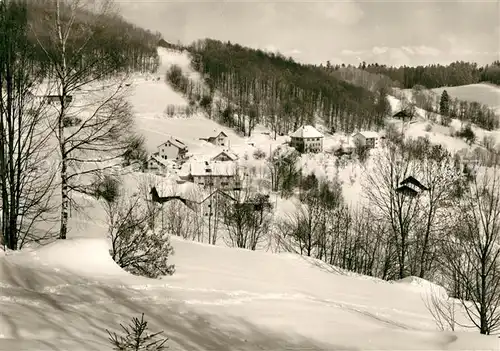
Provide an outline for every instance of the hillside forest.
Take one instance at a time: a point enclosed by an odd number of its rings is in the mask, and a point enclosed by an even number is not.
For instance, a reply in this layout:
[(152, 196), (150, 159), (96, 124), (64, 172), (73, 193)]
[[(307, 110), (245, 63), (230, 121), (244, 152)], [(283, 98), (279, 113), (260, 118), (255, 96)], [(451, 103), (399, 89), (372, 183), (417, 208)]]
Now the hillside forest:
[[(311, 65), (298, 63), (282, 55), (249, 48), (236, 44), (209, 39), (196, 42), (186, 48), (192, 54), (192, 67), (204, 77), (206, 89), (184, 76), (180, 67), (173, 67), (166, 80), (206, 110), (209, 116), (245, 135), (250, 135), (257, 122), (266, 125), (276, 134), (286, 134), (302, 125), (321, 121), (330, 132), (341, 131), (349, 133), (355, 130), (378, 130), (384, 125), (384, 118), (392, 114), (387, 95), (394, 95), (402, 100), (402, 109), (408, 110), (410, 119), (415, 115), (415, 106), (428, 111), (428, 117), (433, 118), (438, 114), (445, 114), (442, 123), (447, 124), (451, 118), (458, 118), (466, 124), (471, 122), (490, 131), (499, 125), (492, 109), (479, 103), (463, 101), (448, 96), (450, 107), (444, 112), (440, 107), (442, 97), (427, 90), (435, 83), (428, 84), (422, 77), (436, 77), (435, 69), (442, 70), (440, 76), (448, 77), (444, 83), (460, 83), (467, 84), (494, 76), (496, 64), (481, 70), (482, 75), (472, 69), (476, 64), (457, 63), (446, 66), (431, 66), (424, 68), (389, 68), (373, 64), (356, 68), (351, 66)], [(403, 95), (397, 87), (411, 86), (413, 93), (411, 99)]]

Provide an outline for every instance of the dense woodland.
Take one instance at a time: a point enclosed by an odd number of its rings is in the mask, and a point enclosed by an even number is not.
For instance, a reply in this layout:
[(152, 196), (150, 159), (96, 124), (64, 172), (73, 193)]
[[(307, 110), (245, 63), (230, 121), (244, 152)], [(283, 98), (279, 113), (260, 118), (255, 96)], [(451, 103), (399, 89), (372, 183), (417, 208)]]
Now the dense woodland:
[[(331, 130), (352, 131), (357, 128), (362, 129), (371, 129), (381, 125), (389, 110), (389, 106), (386, 97), (387, 91), (382, 89), (374, 93), (341, 80), (318, 67), (300, 64), (281, 55), (272, 54), (229, 43), (208, 39), (194, 44), (189, 48), (193, 55), (193, 67), (203, 74), (210, 89), (208, 99), (213, 106), (217, 118), (226, 124), (232, 124), (244, 134), (249, 135), (257, 122), (267, 124), (275, 133), (287, 133), (304, 124), (312, 123), (319, 116)], [(222, 95), (224, 101), (218, 101), (214, 95), (216, 91)], [(242, 116), (235, 121), (231, 117), (235, 115)]]
[[(440, 108), (440, 96), (429, 91), (434, 86), (469, 84), (487, 79), (493, 81), (498, 68), (498, 61), (490, 66), (479, 68), (474, 64), (459, 62), (447, 66), (409, 67), (394, 68), (376, 64), (369, 65), (363, 64), (359, 67), (323, 65), (318, 66), (298, 63), (282, 55), (249, 48), (236, 44), (209, 39), (193, 43), (188, 49), (192, 55), (193, 68), (203, 75), (208, 91), (184, 76), (180, 67), (174, 67), (166, 78), (171, 84), (207, 111), (208, 115), (223, 124), (233, 127), (244, 135), (250, 135), (254, 126), (258, 123), (266, 124), (275, 134), (286, 134), (304, 124), (312, 124), (320, 119), (330, 131), (352, 132), (357, 129), (377, 129), (381, 127), (385, 118), (392, 112), (386, 97), (391, 94), (402, 100), (404, 108), (414, 114), (414, 106), (429, 111), (425, 117), (431, 119), (443, 112)], [(498, 121), (492, 109), (476, 102), (461, 101), (451, 96), (448, 109), (442, 121), (447, 124), (451, 118), (457, 118), (466, 123), (474, 123), (488, 131), (498, 127)], [(397, 88), (413, 88), (413, 95), (409, 100)], [(180, 47), (162, 41), (161, 45), (168, 48)]]
[[(158, 67), (159, 61), (157, 51), (157, 44), (161, 37), (158, 33), (154, 33), (136, 26), (126, 21), (118, 14), (110, 11), (104, 14), (97, 14), (81, 7), (77, 12), (72, 25), (75, 33), (67, 38), (67, 49), (74, 58), (78, 60), (81, 66), (92, 64), (92, 69), (96, 71), (102, 69), (101, 65), (111, 62), (125, 71), (154, 71)], [(50, 47), (50, 37), (54, 32), (53, 24), (55, 15), (53, 1), (46, 0), (44, 1), (32, 1), (26, 2), (27, 22), (26, 32), (29, 42), (32, 46), (33, 65), (42, 68), (50, 75), (52, 64), (51, 60), (55, 59), (57, 48)], [(69, 21), (73, 13), (66, 2), (61, 2), (61, 11), (64, 21)], [(92, 41), (84, 41), (92, 32)], [(85, 50), (77, 51), (85, 44)], [(88, 57), (91, 52), (92, 58)]]

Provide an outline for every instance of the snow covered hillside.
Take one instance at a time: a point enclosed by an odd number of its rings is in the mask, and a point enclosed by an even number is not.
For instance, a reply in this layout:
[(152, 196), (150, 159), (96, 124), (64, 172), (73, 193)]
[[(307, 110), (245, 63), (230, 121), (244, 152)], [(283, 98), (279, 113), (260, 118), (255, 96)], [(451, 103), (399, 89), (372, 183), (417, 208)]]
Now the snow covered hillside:
[(448, 94), (453, 98), (459, 98), (457, 99), (473, 102), (478, 102), (486, 105), (496, 110), (498, 115), (500, 115), (500, 87), (495, 85), (489, 84), (482, 83), (478, 84), (473, 84), (461, 86), (449, 87), (445, 87), (432, 89), (432, 91), (436, 93), (441, 94), (443, 90), (447, 90)]
[[(485, 337), (472, 332), (437, 332), (422, 299), (429, 287), (410, 280), (392, 284), (368, 278), (345, 275), (294, 255), (281, 255), (212, 246), (174, 239), (176, 272), (173, 276), (158, 280), (135, 277), (124, 272), (109, 258), (105, 240), (80, 238), (57, 242), (38, 250), (9, 254), (0, 258), (0, 350), (25, 351), (65, 350), (70, 351), (110, 350), (105, 329), (118, 331), (119, 325), (144, 312), (152, 331), (164, 330), (171, 350), (282, 350), (287, 349), (328, 350), (381, 349), (394, 350), (497, 350), (500, 342), (494, 337)], [(102, 228), (95, 227), (89, 230), (103, 234)]]

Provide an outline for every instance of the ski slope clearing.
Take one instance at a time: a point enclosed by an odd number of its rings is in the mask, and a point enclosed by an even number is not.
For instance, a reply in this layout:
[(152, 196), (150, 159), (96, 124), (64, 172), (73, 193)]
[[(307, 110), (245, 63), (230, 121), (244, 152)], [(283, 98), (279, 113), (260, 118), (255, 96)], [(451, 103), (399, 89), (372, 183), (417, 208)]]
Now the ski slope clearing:
[(496, 113), (500, 115), (500, 87), (495, 85), (489, 84), (482, 83), (478, 84), (475, 84), (451, 87), (445, 87), (432, 89), (433, 92), (440, 94), (445, 90), (447, 91), (449, 95), (453, 98), (459, 98), (457, 99), (473, 102), (475, 101), (488, 106), (496, 110)]
[(122, 271), (109, 257), (106, 243), (103, 239), (73, 238), (66, 241), (59, 241), (38, 250), (9, 253), (0, 259), (0, 304), (3, 313), (0, 318), (0, 350), (22, 351), (66, 350), (71, 351), (110, 350), (105, 329), (118, 330), (120, 324), (144, 312), (153, 331), (162, 329), (170, 339), (170, 350), (337, 350), (381, 349), (392, 350), (493, 350), (499, 347), (498, 338), (481, 336), (472, 332), (437, 332), (421, 298), (426, 289), (425, 284), (413, 284), (412, 280), (392, 284), (365, 277), (346, 275), (291, 254), (280, 255), (219, 247), (173, 239), (176, 254), (172, 259), (178, 270), (173, 276), (155, 280), (132, 276)]

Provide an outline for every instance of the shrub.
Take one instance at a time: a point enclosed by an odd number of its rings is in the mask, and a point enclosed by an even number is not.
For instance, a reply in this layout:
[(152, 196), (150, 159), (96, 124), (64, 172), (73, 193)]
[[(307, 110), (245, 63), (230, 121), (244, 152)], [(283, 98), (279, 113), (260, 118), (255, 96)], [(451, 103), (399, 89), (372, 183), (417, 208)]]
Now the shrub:
[(254, 159), (259, 160), (261, 160), (265, 158), (266, 156), (265, 152), (261, 149), (256, 149), (253, 154)]
[(204, 95), (201, 99), (199, 105), (200, 103), (200, 107), (208, 111), (208, 110), (211, 106), (212, 102), (212, 97), (209, 95)]
[(463, 138), (470, 145), (475, 142), (476, 138), (476, 136), (472, 129), (470, 124), (467, 124), (462, 130), (457, 133), (457, 136)]
[(123, 166), (129, 166), (133, 164), (138, 164), (142, 169), (146, 167), (148, 159), (148, 153), (146, 149), (145, 142), (145, 138), (141, 135), (133, 135), (128, 138), (127, 143), (127, 147), (123, 155)]
[(103, 199), (107, 203), (114, 203), (118, 199), (120, 191), (120, 187), (121, 183), (119, 179), (110, 175), (106, 175), (101, 178), (97, 178), (94, 184), (93, 195), (98, 199)]
[(127, 197), (121, 192), (113, 201), (109, 201), (105, 198), (105, 208), (108, 219), (108, 235), (112, 244), (110, 253), (114, 261), (122, 268), (133, 274), (154, 278), (164, 275), (172, 275), (175, 271), (175, 266), (168, 263), (168, 257), (174, 253), (169, 236), (163, 228), (156, 228), (152, 224), (160, 213), (155, 207), (151, 210), (147, 210), (147, 204), (138, 196)]

